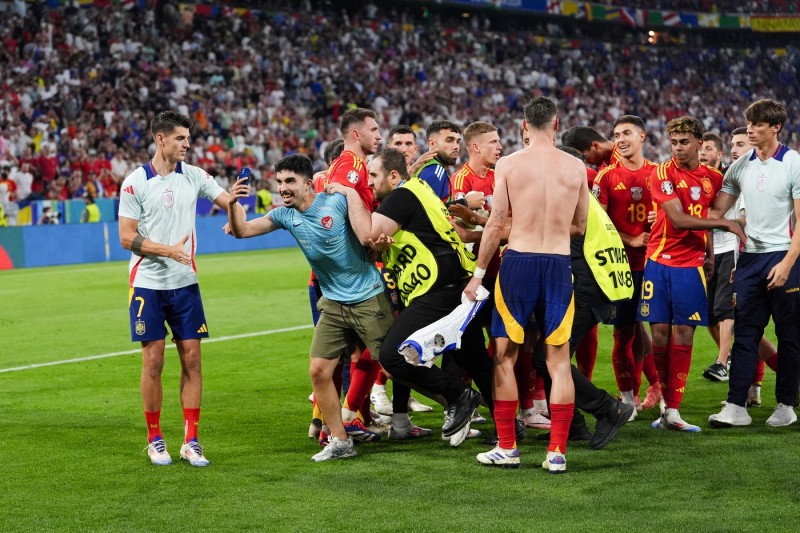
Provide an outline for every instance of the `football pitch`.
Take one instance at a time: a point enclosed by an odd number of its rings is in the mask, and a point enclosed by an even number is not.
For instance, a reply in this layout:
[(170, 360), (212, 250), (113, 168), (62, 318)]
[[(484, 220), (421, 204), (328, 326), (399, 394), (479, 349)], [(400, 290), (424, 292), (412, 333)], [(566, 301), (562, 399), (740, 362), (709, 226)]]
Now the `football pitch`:
[[(0, 531), (509, 531), (797, 531), (800, 470), (797, 457), (799, 425), (770, 429), (763, 424), (774, 408), (774, 373), (767, 369), (762, 395), (763, 407), (750, 409), (752, 427), (713, 431), (707, 424), (708, 415), (718, 411), (728, 385), (706, 381), (700, 374), (713, 360), (717, 350), (704, 328), (699, 328), (681, 416), (704, 429), (696, 435), (650, 429), (656, 410), (645, 412), (626, 426), (605, 450), (591, 451), (586, 443), (569, 443), (567, 474), (554, 476), (541, 469), (547, 442), (533, 440), (537, 430), (519, 444), (522, 467), (510, 471), (478, 465), (474, 455), (489, 448), (473, 438), (455, 450), (440, 439), (442, 408), (413, 416), (416, 424), (434, 429), (434, 436), (414, 442), (391, 441), (359, 445), (356, 459), (315, 464), (308, 460), (320, 447), (306, 436), (311, 413), (308, 350), (312, 333), (307, 291), (309, 269), (299, 249), (198, 256), (196, 260), (211, 339), (203, 342), (204, 395), (199, 437), (211, 466), (197, 469), (177, 459), (184, 428), (178, 395), (179, 366), (175, 349), (167, 349), (161, 428), (175, 463), (166, 467), (152, 467), (145, 452), (146, 431), (139, 392), (140, 346), (129, 341), (126, 262), (0, 271), (0, 466), (2, 489)], [(594, 382), (615, 394), (617, 390), (610, 362), (611, 329), (602, 327)], [(491, 425), (473, 426), (489, 434)]]

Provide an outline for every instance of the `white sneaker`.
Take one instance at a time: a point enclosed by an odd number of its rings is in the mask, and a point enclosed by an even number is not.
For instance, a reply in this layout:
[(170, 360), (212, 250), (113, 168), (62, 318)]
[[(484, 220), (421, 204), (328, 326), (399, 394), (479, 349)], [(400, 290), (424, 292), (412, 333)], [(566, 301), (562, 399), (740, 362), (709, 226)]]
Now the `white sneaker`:
[(641, 408), (637, 409), (636, 410), (636, 406), (638, 399), (634, 397), (633, 391), (625, 391), (620, 393), (621, 401), (622, 403), (634, 406), (634, 409), (629, 417), (628, 422), (635, 420)]
[(414, 412), (432, 412), (433, 408), (427, 405), (421, 403), (416, 399), (410, 395), (408, 405), (409, 409)]
[(521, 417), (521, 420), (527, 428), (542, 429), (548, 430), (551, 426), (551, 421), (539, 412), (535, 410), (526, 414)]
[(565, 455), (562, 453), (554, 451), (548, 451), (545, 461), (542, 463), (542, 467), (553, 474), (563, 473), (566, 472), (566, 462)]
[(780, 427), (787, 426), (797, 421), (797, 416), (794, 411), (792, 406), (791, 406), (780, 403), (776, 406), (772, 415), (767, 419), (766, 424), (767, 426), (776, 427)]
[(151, 441), (145, 449), (147, 450), (152, 464), (162, 466), (172, 464), (172, 459), (167, 451), (165, 442), (161, 437), (157, 437), (152, 441)]
[(746, 408), (738, 405), (732, 404), (726, 402), (721, 412), (717, 414), (713, 414), (709, 416), (709, 425), (716, 428), (724, 428), (738, 426), (746, 426), (751, 424), (752, 420)]
[(393, 426), (388, 430), (388, 438), (391, 440), (398, 440), (415, 439), (432, 435), (432, 429), (422, 428), (412, 423), (405, 427), (401, 428)]
[(520, 465), (518, 449), (514, 448), (509, 450), (503, 449), (497, 446), (495, 448), (487, 452), (477, 454), (477, 460), (482, 464), (502, 467), (505, 468), (519, 468)]
[(370, 395), (370, 400), (373, 405), (376, 412), (381, 415), (390, 416), (393, 414), (393, 407), (384, 387), (378, 390), (378, 386), (374, 386)]
[(342, 459), (357, 456), (353, 442), (353, 439), (349, 437), (345, 440), (340, 440), (332, 435), (329, 439), (328, 443), (322, 451), (312, 456), (311, 461), (314, 462), (319, 462), (329, 460)]
[(661, 418), (663, 429), (668, 429), (685, 432), (701, 432), (701, 427), (687, 423), (681, 417), (677, 409), (671, 409), (669, 408), (665, 410), (665, 414)]
[(371, 410), (370, 413), (372, 420), (382, 425), (391, 425), (392, 421), (392, 417), (390, 416), (380, 414), (375, 411)]
[(478, 410), (479, 409), (475, 409), (473, 413), (473, 415), (471, 419), (471, 424), (483, 424), (487, 422), (486, 418), (481, 415)]
[(180, 459), (189, 461), (191, 466), (200, 467), (208, 466), (209, 462), (204, 456), (202, 447), (196, 440), (192, 440), (189, 442), (182, 445), (180, 452)]
[(467, 422), (464, 427), (448, 438), (442, 437), (444, 439), (449, 439), (450, 443), (450, 446), (454, 448), (459, 446), (467, 439), (470, 432), (470, 422)]

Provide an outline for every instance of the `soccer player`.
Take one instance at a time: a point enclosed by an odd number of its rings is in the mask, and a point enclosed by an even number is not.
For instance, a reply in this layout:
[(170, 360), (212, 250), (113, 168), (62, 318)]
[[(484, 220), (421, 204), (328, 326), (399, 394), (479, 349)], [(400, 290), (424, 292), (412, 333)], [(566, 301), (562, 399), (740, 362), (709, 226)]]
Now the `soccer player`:
[[(474, 409), (483, 401), (480, 393), (437, 366), (411, 366), (396, 348), (416, 331), (447, 315), (461, 303), (461, 294), (474, 267), (474, 256), (466, 249), (448, 220), (447, 211), (439, 198), (423, 180), (409, 178), (403, 156), (397, 149), (387, 148), (383, 153), (375, 157), (370, 167), (371, 180), (376, 197), (382, 201), (376, 212), (370, 215), (356, 200), (356, 196), (350, 189), (339, 184), (328, 185), (327, 192), (346, 194), (351, 224), (360, 241), (382, 251), (383, 263), (394, 275), (405, 307), (386, 336), (380, 355), (381, 364), (394, 377), (394, 409), (390, 438), (405, 438), (406, 433), (414, 431), (401, 398), (399, 384), (404, 384), (430, 397), (443, 397), (447, 407), (442, 435), (449, 438), (452, 446), (459, 446), (469, 433), (470, 422)], [(485, 395), (492, 411), (490, 398), (492, 364), (488, 354), (480, 325), (473, 321), (465, 329), (460, 350), (452, 351), (456, 363), (467, 372)]]
[(228, 195), (207, 172), (184, 162), (189, 145), (191, 119), (169, 110), (155, 115), (150, 127), (156, 147), (154, 158), (128, 175), (122, 184), (119, 211), (119, 233), (122, 246), (132, 252), (129, 264), (130, 280), (129, 309), (132, 342), (142, 342), (143, 366), (140, 386), (148, 432), (148, 453), (153, 464), (166, 465), (172, 463), (160, 427), (162, 392), (161, 376), (164, 363), (166, 320), (176, 345), (181, 365), (180, 397), (184, 415), (185, 437), (179, 456), (194, 466), (205, 466), (209, 464), (197, 439), (202, 390), (201, 355), (200, 339), (209, 335), (199, 289), (194, 258), (196, 248), (195, 217), (197, 198), (203, 197), (213, 201), (219, 208), (227, 208)]
[(458, 158), (461, 135), (461, 128), (452, 122), (445, 120), (439, 120), (431, 123), (426, 131), (429, 149), (436, 152), (436, 156), (424, 163), (412, 176), (417, 177), (428, 183), (433, 190), (442, 201), (446, 202), (452, 199), (451, 185), (447, 167), (455, 164)]
[(277, 229), (285, 229), (293, 235), (318, 278), (323, 296), (319, 302), (320, 317), (313, 334), (310, 352), (310, 372), (314, 396), (329, 430), (329, 440), (324, 449), (311, 458), (315, 462), (356, 456), (352, 437), (362, 440), (378, 440), (355, 419), (350, 424), (342, 419), (343, 411), (333, 379), (334, 371), (341, 360), (347, 360), (355, 347), (356, 339), (360, 339), (371, 351), (378, 353), (385, 334), (392, 322), (392, 313), (377, 270), (356, 238), (348, 222), (347, 205), (342, 197), (315, 193), (312, 189), (313, 165), (305, 155), (295, 154), (280, 160), (275, 167), (277, 184), (285, 205), (247, 222), (244, 211), (236, 200), (249, 195), (249, 187), (239, 180), (234, 184), (228, 204), (230, 231), (237, 238), (247, 238), (269, 233)]
[(561, 141), (563, 146), (572, 147), (579, 151), (582, 155), (585, 162), (596, 167), (600, 170), (606, 166), (612, 164), (620, 159), (620, 154), (617, 146), (602, 135), (592, 128), (585, 126), (575, 126), (565, 131), (562, 135)]
[(657, 428), (691, 432), (699, 432), (701, 427), (685, 422), (680, 416), (679, 409), (684, 393), (690, 366), (695, 326), (706, 326), (708, 310), (703, 267), (706, 262), (706, 249), (713, 255), (713, 249), (707, 241), (707, 231), (718, 227), (744, 237), (740, 225), (730, 220), (707, 218), (708, 209), (721, 187), (723, 175), (717, 170), (699, 163), (699, 151), (702, 144), (703, 124), (695, 117), (683, 116), (670, 121), (665, 128), (671, 143), (673, 159), (654, 168), (650, 180), (652, 200), (659, 207), (648, 244), (638, 315), (640, 321), (650, 322), (655, 360), (666, 408), (652, 426)]
[[(714, 269), (708, 281), (709, 325), (708, 330), (718, 347), (719, 351), (714, 363), (703, 371), (703, 376), (712, 381), (728, 381), (727, 364), (733, 340), (733, 287), (730, 274), (734, 268), (739, 246), (739, 242), (734, 234), (714, 229), (713, 234), (714, 258)], [(703, 134), (703, 143), (699, 156), (700, 162), (718, 170), (724, 175), (728, 168), (722, 163), (723, 145), (721, 137), (712, 131)], [(732, 219), (739, 218), (739, 209), (735, 206), (725, 214), (725, 218)]]
[(514, 438), (514, 419), (517, 408), (517, 388), (513, 370), (519, 346), (524, 341), (524, 329), (534, 313), (546, 346), (546, 364), (553, 383), (550, 399), (551, 438), (543, 468), (555, 473), (566, 471), (565, 450), (574, 407), (574, 388), (570, 369), (569, 341), (573, 316), (573, 292), (570, 264), (570, 237), (584, 233), (588, 207), (588, 192), (585, 167), (580, 161), (554, 147), (553, 142), (558, 126), (557, 108), (553, 100), (539, 96), (526, 105), (524, 127), (531, 133), (531, 146), (498, 160), (495, 171), (496, 182), (492, 213), (485, 229), (476, 270), (465, 290), (467, 297), (474, 301), (477, 287), (482, 283), (488, 264), (504, 233), (510, 209), (514, 209), (514, 220), (508, 236), (508, 248), (502, 262), (495, 291), (496, 310), (493, 318), (492, 333), (496, 338), (497, 351), (495, 357), (493, 382), (496, 424), (500, 443), (494, 450), (477, 456), (480, 463), (511, 467), (519, 464), (519, 455)]
[(776, 399), (778, 403), (766, 422), (767, 426), (786, 426), (798, 420), (794, 408), (800, 376), (800, 330), (797, 326), (800, 321), (800, 274), (796, 265), (800, 247), (796, 218), (800, 208), (800, 156), (777, 140), (788, 118), (784, 105), (774, 100), (764, 99), (751, 104), (745, 112), (748, 138), (754, 149), (735, 161), (728, 170), (720, 197), (714, 205), (714, 214), (724, 213), (733, 206), (738, 196), (742, 195), (747, 209), (746, 241), (737, 263), (734, 286), (736, 296), (734, 330), (728, 399), (721, 412), (710, 416), (709, 423), (714, 427), (746, 426), (752, 422), (745, 405), (758, 357), (759, 342), (770, 317), (774, 322), (781, 354), (777, 359)]
[(645, 124), (639, 116), (623, 115), (616, 120), (613, 127), (615, 148), (620, 158), (602, 169), (595, 178), (593, 191), (622, 238), (632, 274), (634, 297), (628, 301), (617, 303), (611, 322), (614, 326), (614, 343), (612, 358), (616, 378), (623, 402), (634, 406), (633, 419), (643, 407), (639, 398), (639, 389), (646, 356), (653, 367), (647, 373), (651, 382), (646, 399), (647, 408), (657, 405), (661, 395), (652, 355), (646, 347), (653, 346), (650, 337), (642, 324), (637, 322), (637, 311), (650, 228), (646, 217), (651, 205), (650, 176), (656, 165), (644, 158), (643, 144), (646, 137)]

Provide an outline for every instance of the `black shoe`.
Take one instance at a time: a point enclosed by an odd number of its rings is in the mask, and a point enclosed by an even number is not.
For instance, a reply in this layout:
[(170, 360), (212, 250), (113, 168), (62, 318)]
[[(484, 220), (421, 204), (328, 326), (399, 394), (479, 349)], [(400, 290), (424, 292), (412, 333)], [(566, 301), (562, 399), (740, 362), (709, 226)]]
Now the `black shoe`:
[(722, 364), (717, 361), (715, 361), (712, 365), (705, 369), (703, 373), (703, 377), (711, 381), (723, 382), (729, 380), (728, 372), (726, 366)]
[(446, 437), (450, 437), (464, 427), (471, 419), (474, 410), (480, 405), (482, 398), (479, 392), (471, 388), (466, 388), (455, 402), (449, 406), (445, 414), (445, 421), (442, 430), (442, 435)]
[[(518, 419), (515, 419), (515, 427), (516, 441), (518, 442), (525, 439), (528, 435), (527, 429), (522, 421)], [(496, 446), (499, 444), (499, 440), (496, 430), (491, 435), (487, 436), (482, 442), (483, 445), (492, 446)]]
[(633, 405), (627, 404), (618, 401), (607, 417), (598, 420), (595, 428), (595, 432), (590, 441), (590, 448), (594, 450), (598, 450), (603, 448), (611, 442), (617, 434), (619, 430), (630, 418), (635, 408)]
[[(568, 441), (588, 441), (592, 438), (592, 434), (584, 422), (575, 424), (571, 424), (568, 436)], [(545, 433), (537, 434), (534, 440), (545, 441), (550, 441), (550, 432)]]

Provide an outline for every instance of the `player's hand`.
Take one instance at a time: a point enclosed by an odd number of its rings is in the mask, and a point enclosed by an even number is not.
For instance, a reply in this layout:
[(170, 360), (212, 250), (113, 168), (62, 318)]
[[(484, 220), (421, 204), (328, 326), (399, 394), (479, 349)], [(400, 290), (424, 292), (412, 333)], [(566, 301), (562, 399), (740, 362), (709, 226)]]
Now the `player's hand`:
[(732, 285), (734, 283), (735, 277), (736, 268), (735, 268), (731, 270), (731, 272), (729, 281)]
[(779, 288), (783, 286), (787, 280), (793, 265), (790, 263), (787, 265), (785, 259), (772, 268), (766, 278), (769, 282), (767, 288), (769, 290)]
[(477, 215), (470, 209), (460, 204), (455, 203), (448, 206), (448, 210), (450, 214), (461, 219), (466, 223), (472, 225), (477, 225)]
[(466, 287), (464, 293), (467, 297), (469, 301), (476, 301), (477, 297), (477, 288), (482, 285), (482, 278), (476, 278), (473, 276)]
[(231, 206), (235, 204), (239, 198), (245, 198), (250, 196), (250, 188), (249, 184), (245, 183), (244, 184), (245, 180), (249, 180), (250, 178), (237, 179), (231, 187), (229, 198), (228, 202)]
[(649, 240), (650, 232), (644, 232), (639, 235), (631, 238), (629, 245), (634, 248), (638, 248), (646, 246)]
[(710, 257), (705, 260), (703, 264), (703, 268), (705, 276), (706, 281), (709, 281), (713, 275), (714, 271), (715, 261), (714, 257)]
[(747, 239), (743, 229), (743, 225), (737, 220), (726, 220), (726, 230), (735, 234), (740, 240), (742, 244), (746, 243)]
[(168, 247), (166, 256), (182, 264), (191, 265), (191, 257), (190, 253), (186, 252), (185, 245), (191, 235), (187, 234), (182, 241), (172, 246)]
[(232, 233), (230, 225), (230, 222), (227, 222), (222, 228), (223, 232), (227, 235), (231, 235)]
[(438, 151), (433, 149), (422, 154), (408, 169), (409, 175), (413, 177), (416, 172), (428, 161), (432, 159), (437, 155)]
[(379, 252), (383, 252), (387, 250), (396, 242), (392, 236), (388, 236), (383, 233), (376, 239), (371, 239), (368, 241), (371, 248)]
[(347, 197), (349, 191), (354, 189), (337, 182), (330, 182), (325, 188), (325, 192), (328, 194), (334, 194), (339, 193), (346, 197)]
[(485, 203), (484, 193), (477, 191), (469, 191), (465, 196), (469, 208), (474, 210), (482, 208)]
[(652, 210), (648, 212), (647, 222), (652, 226), (656, 219), (657, 213), (655, 210)]

